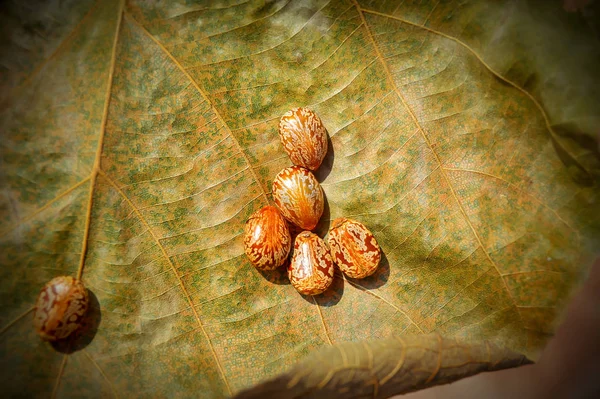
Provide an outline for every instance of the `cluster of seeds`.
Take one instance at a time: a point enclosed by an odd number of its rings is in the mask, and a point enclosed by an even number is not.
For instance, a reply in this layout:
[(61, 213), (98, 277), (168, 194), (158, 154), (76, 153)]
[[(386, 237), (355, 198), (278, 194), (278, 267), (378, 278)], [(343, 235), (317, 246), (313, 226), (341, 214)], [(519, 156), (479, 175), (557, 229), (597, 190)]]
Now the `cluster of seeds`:
[[(311, 232), (317, 225), (325, 208), (323, 191), (318, 181), (311, 172), (319, 168), (327, 152), (327, 132), (320, 118), (308, 108), (296, 108), (286, 113), (281, 119), (279, 126), (279, 135), (284, 148), (295, 166), (285, 168), (276, 175), (272, 187), (272, 195), (276, 206), (266, 206), (252, 214), (246, 223), (244, 240), (245, 252), (252, 264), (259, 270), (273, 270), (285, 264), (292, 252), (288, 268), (288, 276), (291, 283), (298, 292), (305, 295), (317, 295), (328, 289), (334, 279), (334, 263), (347, 277), (360, 279), (373, 274), (378, 267), (381, 257), (379, 245), (370, 231), (362, 223), (344, 218), (335, 219), (329, 232), (327, 244), (317, 235)], [(304, 230), (295, 237), (292, 251), (291, 238), (288, 222)]]
[[(311, 231), (317, 226), (324, 209), (324, 193), (318, 181), (311, 172), (319, 168), (327, 152), (327, 132), (320, 118), (313, 112), (305, 108), (297, 108), (286, 113), (281, 119), (279, 126), (280, 139), (294, 166), (286, 168), (279, 172), (273, 181), (272, 192), (276, 206), (266, 206), (255, 212), (246, 223), (244, 240), (245, 252), (252, 264), (259, 270), (273, 270), (285, 264), (292, 252), (288, 268), (288, 276), (291, 283), (302, 295), (317, 295), (328, 289), (334, 279), (334, 263), (350, 278), (364, 278), (374, 273), (380, 261), (381, 255), (377, 242), (369, 230), (359, 222), (344, 218), (334, 220), (328, 236), (328, 244)], [(64, 339), (80, 328), (89, 305), (88, 293), (81, 281), (70, 276), (61, 276), (53, 279), (44, 286), (38, 297), (34, 313), (34, 327), (42, 339), (52, 341)], [(288, 222), (304, 230), (294, 238), (292, 251), (292, 238)]]

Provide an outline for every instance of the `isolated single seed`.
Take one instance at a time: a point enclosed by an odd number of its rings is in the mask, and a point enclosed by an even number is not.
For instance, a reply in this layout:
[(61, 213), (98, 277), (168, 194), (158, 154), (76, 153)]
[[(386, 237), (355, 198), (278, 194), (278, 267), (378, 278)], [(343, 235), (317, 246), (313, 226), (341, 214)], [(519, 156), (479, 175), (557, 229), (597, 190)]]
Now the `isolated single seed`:
[(322, 189), (319, 183), (312, 173), (306, 169), (298, 166), (292, 166), (284, 169), (278, 173), (273, 182), (272, 188), (273, 198), (277, 206), (285, 218), (305, 230), (311, 230), (315, 228), (323, 212), (324, 206), (324, 198)]
[(379, 264), (381, 257), (381, 253), (380, 248), (374, 236), (362, 223), (352, 220), (344, 218), (337, 218), (333, 222), (328, 235), (328, 242), (333, 260), (342, 272), (350, 278), (364, 278), (373, 274), (376, 270)]
[(327, 246), (323, 240), (315, 234), (308, 231), (304, 231), (297, 236), (294, 243), (294, 248), (292, 257), (288, 271), (288, 276), (291, 283), (298, 292), (305, 295), (316, 295), (322, 293), (331, 285), (334, 275), (334, 271), (333, 262)]
[(302, 107), (293, 109), (284, 114), (279, 123), (279, 135), (284, 148), (291, 160), (295, 165), (304, 167), (314, 171), (320, 166), (327, 152), (327, 132), (320, 118), (313, 111)]
[(284, 264), (289, 254), (291, 247), (291, 238), (287, 223), (277, 208), (273, 206), (266, 206), (252, 214), (246, 223), (245, 229), (244, 244), (245, 252), (251, 263), (259, 270), (272, 270)]
[(49, 341), (56, 341), (67, 337), (81, 327), (88, 308), (89, 301), (87, 291), (82, 282), (70, 276), (61, 276), (54, 278), (45, 285), (41, 291), (37, 299), (34, 314), (34, 327), (42, 339)]

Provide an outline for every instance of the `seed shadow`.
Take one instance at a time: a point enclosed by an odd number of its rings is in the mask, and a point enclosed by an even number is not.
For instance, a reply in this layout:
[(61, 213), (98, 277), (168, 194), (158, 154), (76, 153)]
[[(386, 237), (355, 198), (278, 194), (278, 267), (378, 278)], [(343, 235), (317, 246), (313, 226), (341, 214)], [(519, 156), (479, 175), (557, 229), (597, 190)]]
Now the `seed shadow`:
[(320, 183), (324, 182), (331, 172), (333, 168), (335, 151), (332, 142), (331, 138), (328, 132), (326, 132), (327, 136), (327, 141), (328, 149), (326, 154), (319, 168), (314, 173), (315, 176)]
[(300, 233), (304, 231), (305, 230), (301, 228), (293, 223), (289, 221), (286, 221), (288, 226), (291, 238), (291, 247), (290, 251), (289, 258), (291, 258), (293, 251), (294, 243), (296, 238)]
[(332, 283), (330, 287), (326, 291), (321, 294), (313, 296), (301, 295), (302, 298), (308, 302), (313, 305), (317, 304), (323, 307), (330, 307), (336, 305), (341, 299), (343, 295), (344, 289), (344, 279), (336, 274)]
[(82, 324), (82, 327), (64, 339), (52, 342), (51, 345), (56, 351), (66, 354), (70, 354), (81, 350), (88, 346), (93, 341), (101, 322), (101, 307), (97, 297), (91, 290), (87, 289), (89, 298), (89, 307)]
[(324, 202), (324, 207), (322, 215), (317, 225), (314, 230), (314, 233), (318, 235), (319, 237), (324, 238), (328, 232), (330, 227), (331, 221), (331, 216), (329, 204), (325, 192), (323, 192)]
[(265, 279), (271, 283), (278, 285), (289, 285), (290, 283), (287, 275), (287, 271), (290, 261), (289, 257), (283, 265), (273, 270), (257, 270)]
[(390, 269), (389, 261), (384, 251), (382, 249), (381, 254), (381, 258), (379, 266), (374, 274), (365, 278), (361, 279), (356, 279), (348, 278), (353, 284), (358, 285), (365, 289), (376, 289), (381, 287), (387, 283), (389, 277)]

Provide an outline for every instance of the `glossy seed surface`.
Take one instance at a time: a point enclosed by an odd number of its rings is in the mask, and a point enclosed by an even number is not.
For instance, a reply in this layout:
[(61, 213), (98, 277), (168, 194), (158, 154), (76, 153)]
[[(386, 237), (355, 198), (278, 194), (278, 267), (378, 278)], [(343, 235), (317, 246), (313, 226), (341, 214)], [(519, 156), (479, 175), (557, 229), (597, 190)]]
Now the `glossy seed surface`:
[(380, 248), (375, 238), (365, 225), (359, 222), (350, 219), (342, 218), (338, 218), (333, 221), (332, 226), (329, 232), (328, 241), (332, 257), (335, 263), (347, 277), (360, 279), (371, 275), (376, 271), (381, 259), (381, 253)]
[(56, 341), (67, 337), (81, 327), (88, 308), (89, 301), (87, 291), (81, 281), (69, 276), (60, 276), (53, 279), (45, 285), (38, 296), (34, 313), (34, 326), (38, 334), (43, 339), (49, 341)]
[(322, 293), (331, 285), (334, 275), (334, 271), (333, 262), (327, 246), (323, 240), (315, 234), (307, 231), (304, 231), (297, 236), (294, 243), (294, 249), (293, 254), (288, 271), (288, 276), (291, 283), (297, 291), (304, 295), (316, 295)]
[(277, 206), (285, 218), (305, 230), (311, 230), (315, 228), (323, 212), (324, 206), (324, 197), (322, 189), (318, 181), (309, 170), (296, 166), (283, 169), (275, 178), (272, 187), (273, 198)]
[(253, 213), (246, 223), (245, 229), (244, 244), (245, 252), (251, 263), (259, 270), (272, 270), (284, 264), (289, 254), (291, 247), (291, 238), (287, 223), (277, 208), (273, 206), (266, 206)]
[(320, 166), (327, 152), (327, 132), (320, 118), (313, 111), (302, 107), (293, 109), (284, 114), (279, 123), (279, 133), (280, 139), (284, 148), (291, 160), (295, 165), (304, 167), (314, 171)]

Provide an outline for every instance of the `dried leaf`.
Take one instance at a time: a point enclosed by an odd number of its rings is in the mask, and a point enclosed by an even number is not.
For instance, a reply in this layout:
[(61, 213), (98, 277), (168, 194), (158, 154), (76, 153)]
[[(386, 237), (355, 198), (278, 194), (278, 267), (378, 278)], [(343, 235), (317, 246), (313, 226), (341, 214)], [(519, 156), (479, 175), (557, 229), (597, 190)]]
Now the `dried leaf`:
[[(552, 333), (564, 304), (587, 270), (600, 245), (600, 158), (596, 141), (600, 92), (600, 47), (580, 13), (566, 13), (559, 2), (438, 2), (262, 1), (222, 0), (200, 4), (184, 1), (107, 0), (67, 2), (2, 2), (0, 51), (0, 379), (6, 396), (230, 396), (283, 371), (324, 345), (432, 332), (473, 342), (488, 341), (534, 358)], [(332, 219), (343, 216), (363, 222), (375, 235), (384, 253), (380, 270), (369, 279), (353, 281), (338, 278), (329, 292), (316, 298), (303, 298), (289, 285), (283, 271), (260, 273), (246, 260), (242, 246), (244, 223), (250, 214), (271, 201), (270, 184), (277, 172), (290, 164), (277, 135), (279, 116), (296, 106), (308, 106), (319, 114), (329, 132), (329, 152), (318, 174), (328, 200), (318, 232), (324, 236)], [(56, 275), (80, 276), (99, 305), (83, 340), (54, 346), (41, 342), (32, 329), (30, 312), (41, 287)]]

